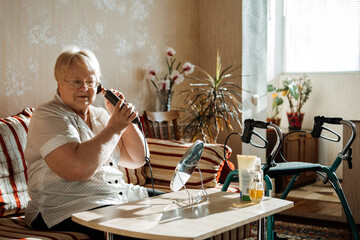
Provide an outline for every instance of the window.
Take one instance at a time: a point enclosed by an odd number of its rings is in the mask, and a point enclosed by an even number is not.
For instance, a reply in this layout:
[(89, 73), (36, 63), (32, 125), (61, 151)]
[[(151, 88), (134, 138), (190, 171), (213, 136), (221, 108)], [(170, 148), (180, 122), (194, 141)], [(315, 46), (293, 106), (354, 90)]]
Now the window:
[(360, 71), (360, 0), (282, 0), (284, 13), (283, 23), (284, 49), (284, 72), (337, 72)]

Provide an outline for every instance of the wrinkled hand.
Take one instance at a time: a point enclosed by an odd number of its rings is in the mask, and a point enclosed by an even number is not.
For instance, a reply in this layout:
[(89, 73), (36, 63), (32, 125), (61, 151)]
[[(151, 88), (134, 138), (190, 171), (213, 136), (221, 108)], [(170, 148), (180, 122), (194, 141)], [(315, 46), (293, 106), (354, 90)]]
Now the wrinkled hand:
[(127, 102), (123, 94), (117, 91), (112, 90), (120, 99), (120, 101), (114, 106), (106, 99), (105, 105), (107, 109), (111, 115), (108, 125), (114, 129), (118, 132), (120, 132), (127, 128), (138, 115), (138, 113), (133, 105), (133, 104)]

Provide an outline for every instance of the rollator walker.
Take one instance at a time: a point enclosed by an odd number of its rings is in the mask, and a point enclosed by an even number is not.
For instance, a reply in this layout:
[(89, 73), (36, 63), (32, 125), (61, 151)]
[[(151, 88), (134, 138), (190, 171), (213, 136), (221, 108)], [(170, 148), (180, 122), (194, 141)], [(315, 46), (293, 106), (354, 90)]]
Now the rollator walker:
[[(292, 188), (301, 172), (315, 172), (323, 178), (323, 184), (330, 183), (337, 195), (341, 203), (349, 225), (353, 239), (359, 240), (359, 233), (357, 227), (345, 195), (343, 191), (338, 178), (335, 173), (342, 161), (347, 161), (350, 169), (352, 168), (352, 151), (351, 146), (356, 136), (356, 130), (355, 126), (351, 121), (340, 118), (334, 118), (319, 116), (314, 117), (314, 125), (311, 132), (303, 131), (293, 131), (296, 132), (303, 132), (309, 134), (315, 138), (321, 138), (338, 143), (342, 139), (336, 132), (323, 125), (325, 124), (340, 125), (347, 125), (351, 131), (351, 135), (343, 149), (340, 152), (331, 166), (325, 166), (317, 163), (297, 162), (286, 162), (278, 163), (274, 162), (277, 154), (279, 154), (283, 144), (284, 137), (280, 128), (276, 125), (269, 122), (256, 121), (252, 119), (245, 119), (243, 134), (237, 133), (231, 133), (226, 139), (225, 144), (231, 135), (235, 134), (240, 135), (243, 143), (249, 143), (255, 147), (260, 148), (267, 148), (268, 144), (267, 140), (255, 131), (254, 128), (265, 129), (273, 129), (277, 136), (275, 144), (271, 152), (267, 157), (266, 162), (262, 167), (264, 174), (264, 179), (266, 183), (266, 196), (271, 196), (273, 188), (271, 178), (275, 178), (281, 176), (293, 176), (280, 198), (285, 199)], [(278, 238), (274, 229), (274, 216), (267, 217), (267, 239), (272, 240)], [(238, 170), (234, 170), (229, 173), (223, 186), (221, 191), (226, 191), (231, 181), (238, 181)], [(257, 144), (253, 140), (254, 135), (262, 141), (264, 145)], [(327, 131), (337, 138), (331, 138), (325, 135), (323, 131)]]

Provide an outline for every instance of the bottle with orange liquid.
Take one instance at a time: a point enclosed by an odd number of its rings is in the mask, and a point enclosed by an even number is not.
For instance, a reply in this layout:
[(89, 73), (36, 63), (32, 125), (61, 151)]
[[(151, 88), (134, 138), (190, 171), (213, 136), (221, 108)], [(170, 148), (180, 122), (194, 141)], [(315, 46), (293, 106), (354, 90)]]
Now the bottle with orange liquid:
[(261, 169), (261, 165), (257, 164), (255, 167), (255, 169), (252, 174), (252, 178), (249, 192), (249, 196), (252, 202), (257, 203), (261, 202), (264, 196), (263, 177), (263, 173)]

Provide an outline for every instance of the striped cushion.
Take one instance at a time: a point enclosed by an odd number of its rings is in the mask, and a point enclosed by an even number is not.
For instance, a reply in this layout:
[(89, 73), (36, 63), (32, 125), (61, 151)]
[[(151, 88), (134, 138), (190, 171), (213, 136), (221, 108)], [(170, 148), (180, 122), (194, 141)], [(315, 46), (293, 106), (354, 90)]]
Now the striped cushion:
[(24, 156), (24, 150), (26, 142), (26, 137), (31, 116), (33, 109), (27, 108), (20, 113), (11, 117), (0, 118), (0, 216), (3, 216), (21, 212), (25, 209), (30, 199), (27, 190), (27, 167)]
[[(161, 185), (169, 187), (172, 176), (177, 165), (186, 151), (192, 144), (179, 141), (152, 139), (148, 138), (147, 141), (149, 146), (151, 163), (154, 181), (157, 185)], [(218, 178), (220, 177), (220, 167), (223, 161), (224, 146), (220, 144), (205, 144), (204, 150), (201, 157), (199, 165), (203, 179), (204, 186), (207, 188), (212, 188), (216, 186)], [(195, 170), (186, 185), (189, 188), (197, 188), (201, 186), (201, 179), (198, 170)], [(145, 166), (145, 173), (148, 179), (151, 174), (149, 168)], [(226, 157), (229, 157), (231, 153), (231, 149), (226, 146)]]
[(119, 167), (119, 168), (125, 176), (123, 178), (126, 183), (131, 183), (135, 185), (144, 185), (146, 182), (146, 177), (144, 171), (144, 167), (139, 168), (135, 169), (131, 169), (120, 166)]
[(48, 231), (37, 231), (27, 228), (25, 222), (24, 217), (11, 217), (6, 218), (0, 218), (0, 240), (7, 239), (32, 240), (36, 239), (37, 240), (91, 240), (86, 234), (74, 232), (61, 232), (57, 231), (52, 232)]

